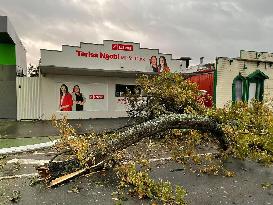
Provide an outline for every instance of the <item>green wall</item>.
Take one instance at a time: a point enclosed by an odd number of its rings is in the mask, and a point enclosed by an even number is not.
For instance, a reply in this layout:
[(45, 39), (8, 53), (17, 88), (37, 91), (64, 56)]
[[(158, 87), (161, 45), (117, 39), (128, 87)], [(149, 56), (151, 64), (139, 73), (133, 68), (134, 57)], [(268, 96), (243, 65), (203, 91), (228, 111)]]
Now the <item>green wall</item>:
[(16, 59), (15, 46), (14, 44), (4, 43), (0, 43), (0, 97), (0, 118), (7, 119), (16, 119), (17, 113), (17, 106), (16, 85)]
[(0, 42), (0, 65), (16, 65), (16, 60), (15, 45), (11, 44), (1, 44)]

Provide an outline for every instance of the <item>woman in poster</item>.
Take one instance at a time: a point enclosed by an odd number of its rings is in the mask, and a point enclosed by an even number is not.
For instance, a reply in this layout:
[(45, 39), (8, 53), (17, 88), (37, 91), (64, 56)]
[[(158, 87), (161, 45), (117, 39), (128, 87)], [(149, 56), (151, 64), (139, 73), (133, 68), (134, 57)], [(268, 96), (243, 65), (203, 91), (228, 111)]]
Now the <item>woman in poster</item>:
[(167, 64), (166, 58), (164, 56), (160, 56), (159, 61), (158, 72), (170, 72), (170, 69)]
[(151, 56), (150, 61), (150, 67), (152, 68), (153, 72), (158, 72), (157, 59), (157, 57), (155, 56)]
[(75, 109), (72, 109), (78, 111), (83, 111), (83, 106), (86, 101), (86, 99), (80, 91), (80, 87), (77, 85), (76, 84), (73, 88), (73, 94), (72, 92), (73, 98), (73, 104), (75, 105)]
[(68, 87), (64, 84), (62, 84), (60, 88), (60, 102), (59, 107), (60, 111), (72, 111), (72, 107), (73, 103), (72, 96), (68, 91)]

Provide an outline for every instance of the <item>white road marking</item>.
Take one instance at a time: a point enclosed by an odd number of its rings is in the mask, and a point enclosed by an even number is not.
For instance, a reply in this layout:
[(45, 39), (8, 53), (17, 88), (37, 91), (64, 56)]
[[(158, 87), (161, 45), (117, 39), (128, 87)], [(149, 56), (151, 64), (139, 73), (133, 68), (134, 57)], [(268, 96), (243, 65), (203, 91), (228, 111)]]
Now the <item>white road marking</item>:
[(28, 145), (16, 147), (4, 148), (0, 149), (0, 155), (3, 154), (11, 154), (23, 152), (36, 150), (50, 147), (54, 145), (54, 144), (58, 142), (58, 140), (53, 140), (55, 141), (52, 141), (44, 143), (36, 144), (32, 145)]
[(164, 161), (173, 159), (172, 158), (172, 157), (169, 157), (165, 158), (159, 158), (149, 159), (149, 162)]
[[(7, 164), (17, 163), (27, 165), (43, 165), (49, 163), (50, 160), (46, 160), (32, 159), (19, 159), (15, 158), (10, 160), (9, 161), (8, 159)], [(171, 160), (174, 158), (170, 157), (166, 157), (168, 158), (153, 158), (148, 160), (149, 162), (166, 161)], [(192, 157), (195, 156), (206, 156), (218, 154), (219, 153), (206, 153), (202, 154), (199, 154), (191, 156)], [(125, 161), (122, 163), (127, 164), (129, 163)], [(185, 158), (189, 158), (190, 156), (184, 156)], [(62, 162), (60, 161), (55, 161), (54, 159), (54, 162)], [(100, 162), (100, 164), (102, 163), (104, 162)]]
[(3, 180), (10, 179), (19, 178), (28, 177), (26, 178), (31, 177), (39, 176), (38, 175), (38, 173), (31, 173), (29, 174), (24, 174), (18, 175), (8, 176), (0, 177), (0, 181)]
[(49, 163), (50, 160), (44, 160), (28, 159), (19, 159), (16, 158), (12, 159), (8, 161), (7, 160), (7, 164), (16, 163), (27, 165), (43, 165), (47, 163)]
[(48, 154), (46, 155), (53, 154), (57, 154), (57, 152), (48, 152), (44, 153), (46, 152), (40, 152), (36, 151), (32, 153), (34, 154), (32, 155), (44, 155)]

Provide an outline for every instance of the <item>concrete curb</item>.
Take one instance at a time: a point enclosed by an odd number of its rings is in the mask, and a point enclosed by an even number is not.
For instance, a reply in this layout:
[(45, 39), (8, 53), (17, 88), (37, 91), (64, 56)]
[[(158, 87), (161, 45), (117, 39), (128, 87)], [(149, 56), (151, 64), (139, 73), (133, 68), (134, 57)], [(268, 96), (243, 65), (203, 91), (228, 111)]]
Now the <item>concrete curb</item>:
[(0, 149), (0, 155), (11, 154), (13, 154), (23, 152), (32, 151), (40, 149), (48, 148), (52, 146), (59, 141), (57, 140), (52, 140), (54, 141), (44, 143), (29, 145), (15, 147), (5, 148)]

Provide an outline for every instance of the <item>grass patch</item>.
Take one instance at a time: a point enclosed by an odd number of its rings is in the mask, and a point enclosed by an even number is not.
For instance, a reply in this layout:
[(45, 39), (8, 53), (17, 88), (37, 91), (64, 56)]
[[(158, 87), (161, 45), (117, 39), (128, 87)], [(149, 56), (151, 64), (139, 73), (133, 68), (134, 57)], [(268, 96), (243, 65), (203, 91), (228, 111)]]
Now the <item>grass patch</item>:
[(0, 139), (0, 148), (18, 147), (19, 146), (31, 145), (36, 144), (48, 142), (52, 140), (58, 139), (58, 137), (33, 137), (31, 138), (24, 138), (6, 139)]

